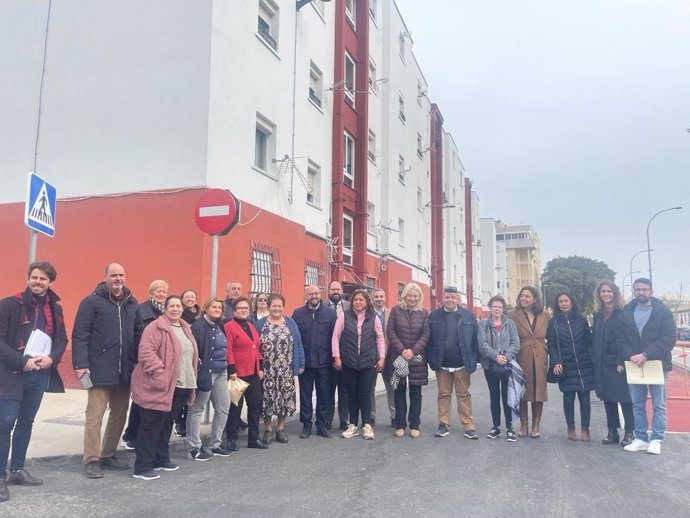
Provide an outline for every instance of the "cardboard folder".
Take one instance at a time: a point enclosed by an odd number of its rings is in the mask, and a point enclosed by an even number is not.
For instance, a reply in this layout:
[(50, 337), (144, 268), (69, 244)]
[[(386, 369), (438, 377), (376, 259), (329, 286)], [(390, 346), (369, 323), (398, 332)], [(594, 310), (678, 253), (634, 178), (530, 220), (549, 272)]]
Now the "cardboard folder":
[(647, 360), (640, 366), (637, 365), (629, 361), (625, 361), (625, 366), (626, 376), (628, 384), (659, 385), (663, 385), (665, 381), (663, 370), (662, 362), (658, 360)]

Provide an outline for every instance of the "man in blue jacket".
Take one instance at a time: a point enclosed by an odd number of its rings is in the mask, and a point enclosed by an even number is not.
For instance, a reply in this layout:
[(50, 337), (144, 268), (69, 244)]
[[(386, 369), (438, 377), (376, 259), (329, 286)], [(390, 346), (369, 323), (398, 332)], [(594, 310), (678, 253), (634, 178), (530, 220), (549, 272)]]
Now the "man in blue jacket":
[[(130, 378), (137, 354), (137, 347), (143, 328), (143, 322), (137, 317), (139, 304), (125, 284), (125, 269), (118, 263), (109, 263), (105, 270), (105, 280), (96, 287), (95, 291), (81, 302), (76, 315), (72, 336), (73, 367), (77, 376), (87, 388), (89, 384), (84, 382), (89, 378), (92, 385), (88, 390), (88, 400), (85, 412), (84, 449), (84, 473), (87, 478), (103, 478), (102, 469), (119, 470), (128, 469), (128, 464), (117, 459), (115, 454), (126, 420), (130, 395)], [(102, 418), (108, 406), (110, 411), (102, 443), (101, 438)]]
[(443, 297), (443, 307), (433, 310), (429, 317), (430, 335), (426, 351), (427, 360), (431, 369), (435, 371), (438, 388), (438, 414), (439, 424), (435, 436), (444, 437), (449, 434), (451, 410), (451, 399), (453, 388), (455, 388), (459, 417), (464, 429), (464, 436), (469, 439), (478, 439), (473, 420), (470, 387), (470, 376), (476, 369), (478, 358), (478, 324), (473, 314), (461, 307), (458, 290), (454, 287), (445, 287)]
[[(29, 265), (27, 288), (22, 292), (0, 301), (0, 501), (9, 500), (8, 484), (32, 486), (42, 485), (42, 480), (29, 474), (24, 468), (26, 455), (31, 436), (34, 419), (42, 400), (44, 392), (65, 392), (57, 367), (67, 345), (63, 315), (58, 296), (50, 289), (58, 273), (49, 262), (34, 262)], [(26, 354), (26, 348), (35, 329), (42, 332), (50, 339), (50, 354)], [(6, 474), (10, 445), (12, 452), (9, 479)]]
[[(664, 373), (672, 369), (671, 352), (675, 344), (676, 332), (675, 324), (671, 311), (658, 299), (653, 297), (652, 284), (649, 279), (639, 277), (633, 284), (635, 299), (623, 309), (623, 329), (624, 337), (620, 361), (630, 361), (641, 367), (648, 360), (658, 360), (662, 362)], [(666, 427), (666, 385), (644, 385), (630, 384), (629, 389), (633, 405), (635, 440), (623, 448), (627, 451), (645, 451), (651, 454), (660, 454)], [(647, 393), (651, 394), (653, 410), (651, 438), (648, 434), (648, 422), (646, 410)]]
[(300, 405), (300, 421), (303, 425), (303, 430), (300, 438), (307, 439), (312, 434), (312, 420), (313, 410), (312, 399), (315, 385), (316, 391), (316, 426), (318, 435), (325, 437), (330, 437), (327, 422), (330, 398), (330, 377), (332, 361), (331, 339), (336, 319), (336, 311), (322, 302), (321, 297), (321, 289), (317, 286), (311, 285), (306, 288), (306, 304), (295, 310), (292, 317), (298, 325), (305, 353), (305, 370), (299, 377)]

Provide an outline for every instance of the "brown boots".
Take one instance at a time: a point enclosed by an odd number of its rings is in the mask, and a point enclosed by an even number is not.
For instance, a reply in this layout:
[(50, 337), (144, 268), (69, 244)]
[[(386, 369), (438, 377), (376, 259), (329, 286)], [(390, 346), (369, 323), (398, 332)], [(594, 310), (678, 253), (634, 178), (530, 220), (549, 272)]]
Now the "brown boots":
[(580, 440), (583, 442), (590, 442), (590, 437), (589, 428), (585, 428), (583, 427), (581, 431), (581, 435)]
[[(569, 440), (576, 441), (578, 440), (575, 425), (571, 426), (568, 426), (568, 431), (567, 435)], [(589, 428), (583, 427), (581, 430), (581, 435), (579, 440), (583, 442), (590, 442), (590, 437)]]
[(573, 441), (577, 441), (578, 439), (575, 426), (568, 426), (568, 430), (567, 435), (568, 439)]
[(521, 401), (519, 404), (520, 430), (519, 428), (518, 437), (526, 437), (528, 434), (528, 411), (527, 402)]
[(543, 402), (531, 402), (532, 410), (532, 428), (530, 433), (530, 437), (535, 439), (540, 437), (540, 423), (542, 415), (543, 407)]

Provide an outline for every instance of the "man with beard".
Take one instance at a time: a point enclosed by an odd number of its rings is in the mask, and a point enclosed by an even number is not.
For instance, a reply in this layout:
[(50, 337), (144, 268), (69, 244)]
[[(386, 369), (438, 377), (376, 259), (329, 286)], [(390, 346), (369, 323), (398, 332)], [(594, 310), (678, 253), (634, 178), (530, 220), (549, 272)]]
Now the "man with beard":
[[(332, 368), (331, 373), (330, 401), (329, 412), (327, 420), (327, 426), (330, 429), (335, 413), (335, 394), (337, 388), (338, 398), (338, 403), (337, 405), (340, 422), (340, 429), (344, 431), (348, 428), (349, 407), (348, 409), (347, 391), (345, 387), (340, 384), (340, 372)], [(329, 284), (329, 298), (326, 304), (333, 309), (339, 314), (350, 309), (350, 303), (342, 298), (343, 290), (342, 285), (339, 281), (335, 280)]]
[[(652, 283), (648, 278), (639, 278), (632, 283), (635, 299), (624, 308), (622, 330), (624, 337), (622, 342), (621, 361), (629, 361), (641, 367), (649, 360), (661, 360), (665, 374), (672, 369), (671, 352), (675, 344), (676, 330), (674, 319), (670, 310), (663, 302), (653, 296)], [(646, 385), (630, 384), (629, 389), (633, 405), (635, 439), (623, 449), (627, 451), (646, 451), (647, 453), (659, 455), (666, 428), (666, 385)], [(648, 435), (648, 422), (646, 408), (648, 392), (652, 399), (653, 414), (651, 426), (651, 436)]]
[(300, 438), (307, 439), (312, 434), (312, 419), (313, 415), (312, 398), (315, 385), (316, 391), (316, 426), (318, 435), (328, 438), (330, 434), (328, 430), (329, 393), (331, 368), (332, 363), (331, 340), (336, 319), (336, 310), (321, 302), (321, 289), (317, 286), (311, 285), (306, 288), (306, 304), (294, 311), (292, 317), (297, 323), (302, 340), (305, 356), (305, 368), (303, 373), (299, 375), (300, 409), (300, 421), (303, 425), (303, 430)]

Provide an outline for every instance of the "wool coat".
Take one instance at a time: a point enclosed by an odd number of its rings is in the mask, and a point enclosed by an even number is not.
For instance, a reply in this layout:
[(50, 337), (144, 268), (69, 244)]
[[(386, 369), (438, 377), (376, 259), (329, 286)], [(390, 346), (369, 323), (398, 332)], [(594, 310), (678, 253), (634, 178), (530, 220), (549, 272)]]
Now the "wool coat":
[(523, 309), (517, 308), (508, 313), (508, 317), (516, 323), (520, 340), (520, 348), (517, 358), (518, 363), (523, 370), (526, 385), (522, 401), (544, 402), (548, 400), (547, 385), (546, 379), (548, 354), (546, 343), (546, 336), (550, 317), (547, 312), (543, 311), (537, 316), (534, 332)]
[[(414, 311), (406, 310), (397, 305), (391, 309), (386, 329), (386, 334), (388, 347), (384, 367), (384, 378), (390, 380), (394, 370), (393, 363), (397, 357), (401, 355), (405, 349), (411, 349), (414, 355), (422, 355), (423, 362), (409, 366), (409, 385), (428, 385), (428, 370), (425, 351), (429, 338), (430, 331), (429, 326), (428, 313), (425, 309)], [(406, 380), (399, 380), (404, 384)]]
[[(174, 391), (181, 367), (182, 347), (173, 330), (170, 322), (166, 316), (161, 316), (145, 328), (140, 341), (138, 362), (133, 371), (131, 381), (131, 390), (132, 400), (141, 407), (145, 409), (168, 412), (171, 410)], [(199, 361), (197, 344), (191, 330), (191, 326), (181, 319), (180, 325), (184, 333), (191, 342), (193, 347), (193, 370), (196, 376)], [(190, 396), (186, 404), (190, 405), (194, 402), (195, 390), (190, 390)]]
[(547, 341), (549, 353), (549, 365), (562, 364), (563, 373), (558, 383), (561, 392), (584, 392), (591, 391), (594, 387), (594, 368), (591, 355), (591, 334), (588, 323), (585, 318), (576, 314), (558, 312), (550, 319), (547, 334)]
[(622, 310), (616, 309), (605, 321), (601, 312), (596, 313), (594, 317), (592, 358), (594, 366), (594, 374), (595, 392), (598, 398), (603, 401), (626, 403), (631, 403), (630, 394), (625, 372), (617, 372), (617, 366), (621, 364), (621, 352), (624, 340), (621, 326)]
[(263, 359), (260, 348), (260, 334), (253, 325), (249, 324), (249, 328), (252, 335), (251, 339), (238, 322), (233, 319), (225, 324), (224, 329), (228, 340), (227, 347), (227, 353), (228, 373), (235, 374), (240, 377), (246, 377), (255, 375), (262, 370), (262, 363)]

